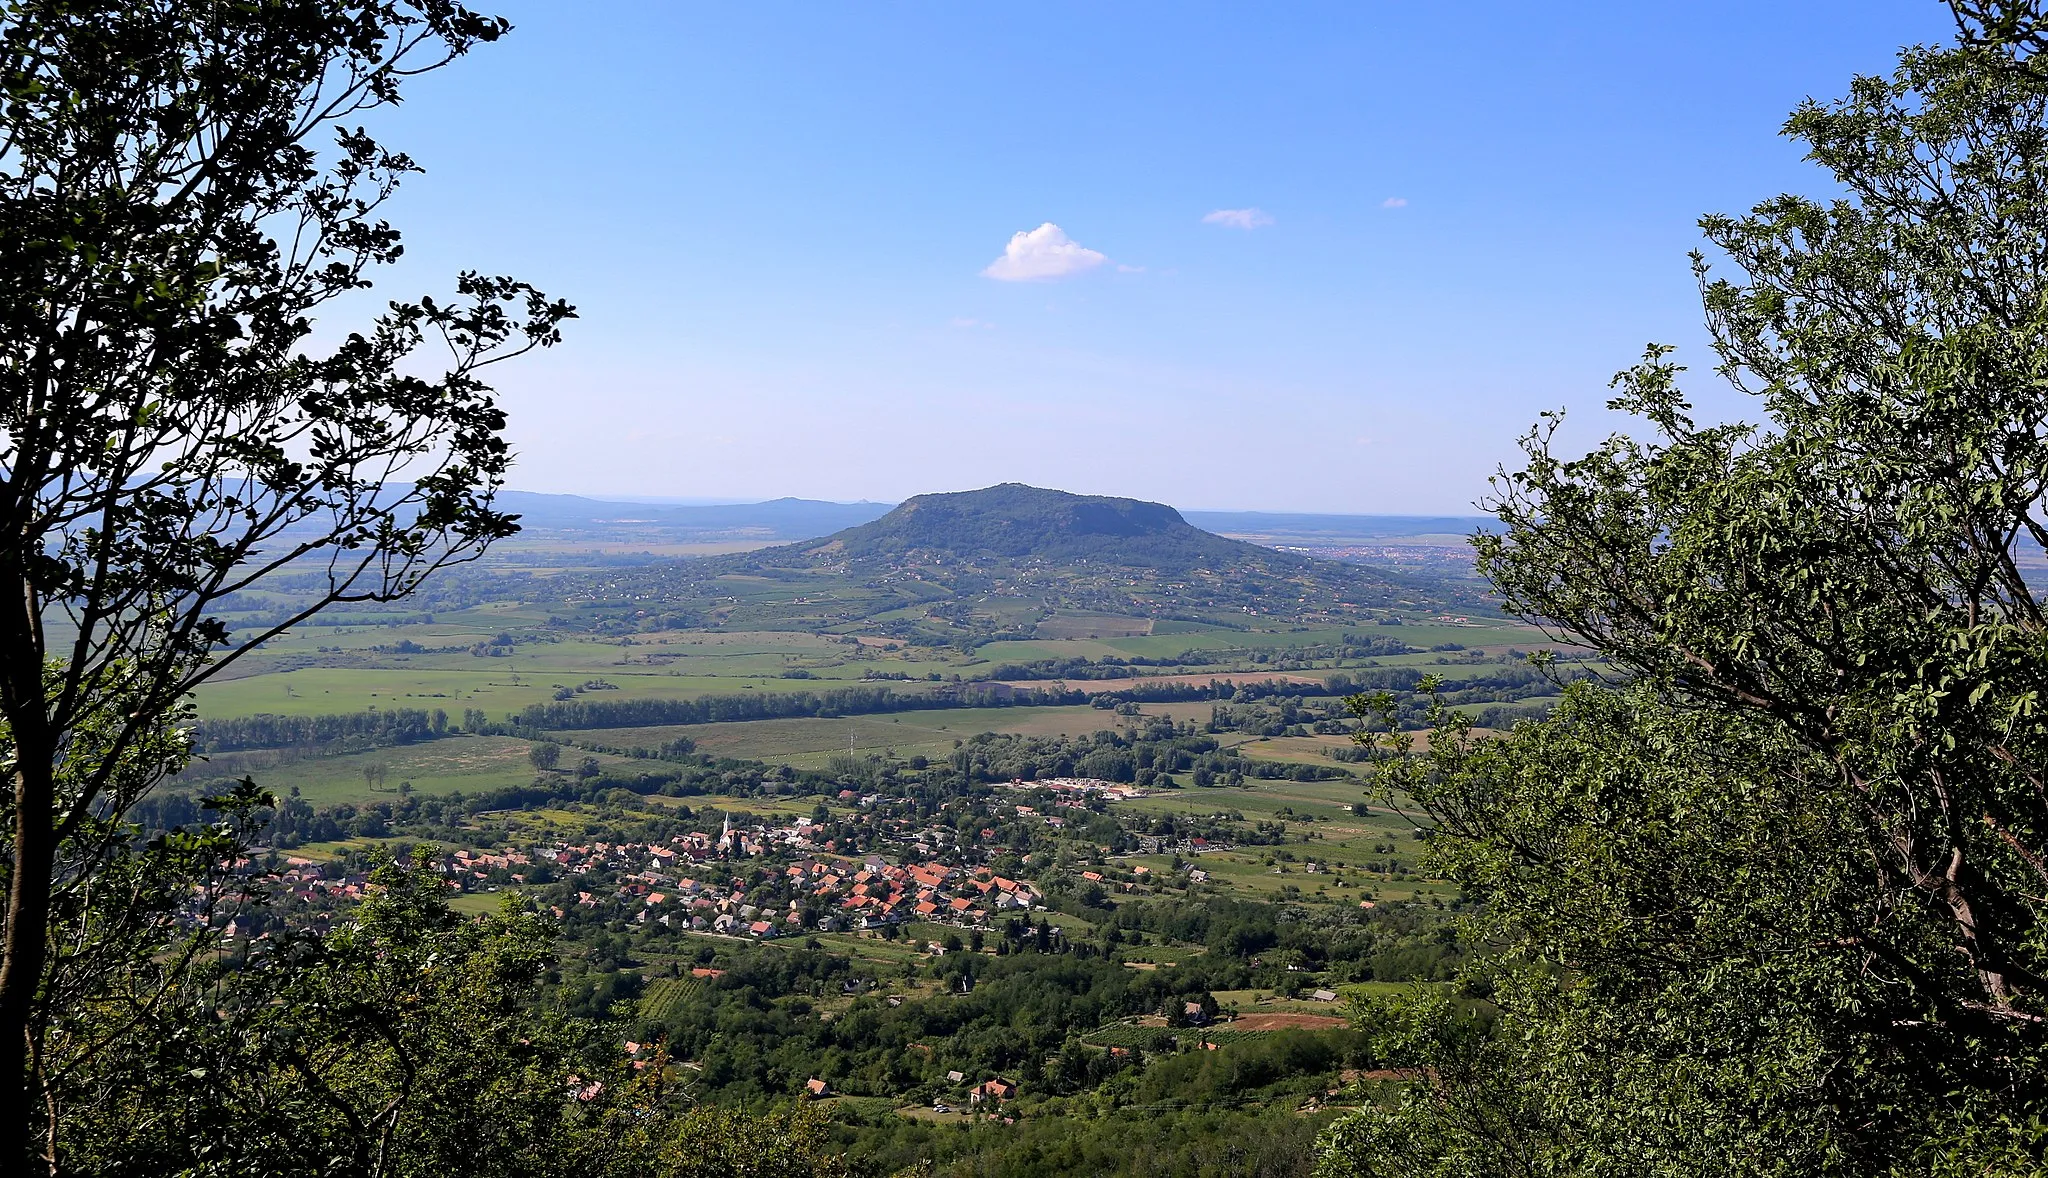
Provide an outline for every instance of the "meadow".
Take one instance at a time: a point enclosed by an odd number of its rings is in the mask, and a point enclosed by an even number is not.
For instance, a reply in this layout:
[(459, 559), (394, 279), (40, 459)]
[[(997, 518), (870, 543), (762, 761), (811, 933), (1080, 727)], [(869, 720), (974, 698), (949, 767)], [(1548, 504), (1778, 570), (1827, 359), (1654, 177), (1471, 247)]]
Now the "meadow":
[[(200, 763), (185, 773), (185, 779), (202, 780), (246, 773), (260, 785), (281, 796), (298, 796), (311, 805), (358, 804), (396, 796), (403, 790), (429, 796), (459, 792), (475, 794), (531, 782), (537, 774), (529, 759), (532, 742), (514, 738), (459, 734), (428, 742), (332, 756), (294, 757), (288, 753), (226, 754)], [(583, 755), (593, 755), (606, 769), (620, 769), (632, 764), (624, 758), (578, 752), (564, 759), (565, 768), (574, 768)]]
[(683, 737), (695, 742), (699, 752), (718, 757), (754, 760), (813, 769), (824, 769), (835, 754), (875, 755), (905, 760), (919, 755), (938, 760), (950, 754), (957, 742), (980, 733), (1009, 733), (1031, 736), (1078, 736), (1121, 726), (1122, 716), (1086, 705), (1048, 707), (965, 708), (829, 718), (818, 717), (611, 729), (556, 734), (563, 739), (588, 738), (610, 747), (654, 749)]

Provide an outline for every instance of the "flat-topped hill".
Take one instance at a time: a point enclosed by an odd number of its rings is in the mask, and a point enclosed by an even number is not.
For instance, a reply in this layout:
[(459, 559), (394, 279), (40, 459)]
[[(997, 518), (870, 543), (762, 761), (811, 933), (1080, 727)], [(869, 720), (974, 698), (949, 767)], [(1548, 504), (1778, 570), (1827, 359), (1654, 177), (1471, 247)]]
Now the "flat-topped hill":
[(1442, 606), (1452, 589), (1357, 565), (1343, 564), (1230, 539), (1193, 527), (1171, 506), (1126, 498), (1083, 495), (1010, 483), (973, 491), (915, 496), (878, 519), (812, 540), (691, 563), (707, 593), (734, 593), (733, 625), (756, 614), (744, 602), (765, 596), (764, 583), (783, 586), (822, 618), (864, 596), (873, 603), (859, 611), (870, 619), (894, 613), (905, 636), (1024, 633), (1056, 613), (1072, 611), (1144, 619), (1200, 621), (1263, 627), (1278, 622), (1346, 622), (1366, 619), (1379, 609)]
[(1228, 565), (1278, 555), (1269, 550), (1220, 537), (1189, 525), (1172, 506), (1132, 499), (1075, 494), (1008, 483), (981, 490), (916, 496), (876, 520), (817, 539), (751, 554), (757, 564), (783, 567), (888, 560), (916, 555), (972, 561), (991, 560), (1055, 563), (1082, 560), (1169, 572)]

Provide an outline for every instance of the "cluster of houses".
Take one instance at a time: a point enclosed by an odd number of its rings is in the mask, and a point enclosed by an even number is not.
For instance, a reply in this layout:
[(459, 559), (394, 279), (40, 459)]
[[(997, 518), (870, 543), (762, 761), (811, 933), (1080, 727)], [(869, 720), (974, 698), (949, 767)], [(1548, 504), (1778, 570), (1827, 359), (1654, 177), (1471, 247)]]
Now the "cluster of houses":
[(1048, 790), (1061, 796), (1057, 804), (1077, 806), (1083, 805), (1087, 797), (1096, 796), (1112, 801), (1137, 799), (1148, 796), (1148, 791), (1134, 785), (1090, 778), (1059, 778), (1029, 780), (1013, 779), (1005, 787), (1020, 790)]
[[(1002, 1078), (992, 1078), (966, 1087), (968, 1102), (972, 1105), (987, 1105), (992, 1107), (1015, 1098), (1017, 1091), (1016, 1085)], [(811, 1077), (804, 1086), (804, 1096), (813, 1099), (821, 1099), (832, 1095), (832, 1089), (826, 1080)], [(948, 1072), (946, 1078), (957, 1089), (966, 1085), (967, 1077), (965, 1073), (956, 1070)], [(942, 1113), (953, 1111), (943, 1100), (934, 1104), (934, 1110)]]
[[(918, 921), (971, 928), (1043, 905), (1036, 886), (963, 861), (953, 830), (940, 824), (924, 830), (899, 821), (887, 822), (906, 862), (893, 864), (879, 854), (843, 855), (810, 817), (795, 817), (785, 824), (734, 826), (729, 817), (718, 832), (689, 831), (656, 842), (590, 841), (487, 851), (461, 848), (442, 853), (434, 865), (453, 892), (484, 892), (543, 881), (565, 881), (568, 890), (553, 911), (564, 919), (582, 912), (594, 918), (765, 939), (800, 931), (861, 931)], [(362, 898), (368, 883), (361, 873), (341, 874), (331, 865), (291, 856), (276, 877), (288, 897), (316, 911), (348, 906)]]
[(330, 876), (319, 862), (297, 857), (288, 857), (285, 861), (285, 869), (277, 875), (277, 882), (290, 897), (303, 903), (313, 903), (325, 900), (350, 905), (362, 900), (368, 879), (361, 873), (346, 873)]
[[(766, 939), (796, 931), (859, 931), (918, 921), (976, 928), (1002, 914), (1029, 911), (1043, 899), (1031, 882), (1010, 879), (989, 869), (949, 862), (947, 829), (905, 832), (904, 849), (918, 857), (897, 865), (874, 853), (861, 858), (837, 854), (809, 817), (797, 817), (786, 825), (735, 827), (728, 818), (719, 832), (685, 832), (658, 843), (590, 841), (493, 852), (458, 849), (443, 856), (438, 865), (452, 889), (482, 892), (528, 882), (541, 867), (572, 890), (554, 910), (559, 918), (581, 911), (600, 919)], [(361, 890), (362, 880), (326, 881), (317, 865), (297, 860), (287, 877), (301, 899), (314, 899), (321, 888)], [(741, 862), (761, 857), (788, 863), (767, 869)]]
[(895, 866), (875, 855), (860, 861), (822, 857), (804, 857), (762, 880), (699, 878), (679, 873), (649, 846), (647, 866), (619, 880), (610, 894), (580, 890), (574, 902), (585, 909), (629, 910), (631, 922), (766, 939), (799, 931), (859, 931), (916, 921), (972, 927), (983, 926), (1000, 913), (1029, 911), (1042, 898), (1030, 883), (999, 876), (988, 869), (959, 867), (935, 860)]

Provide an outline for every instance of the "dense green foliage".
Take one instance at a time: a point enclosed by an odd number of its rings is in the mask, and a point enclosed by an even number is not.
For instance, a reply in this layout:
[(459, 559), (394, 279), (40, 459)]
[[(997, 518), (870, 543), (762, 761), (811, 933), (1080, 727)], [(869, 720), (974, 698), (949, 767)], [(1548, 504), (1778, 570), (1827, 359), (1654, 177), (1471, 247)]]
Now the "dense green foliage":
[[(687, 1178), (845, 1174), (813, 1116), (754, 1118), (685, 1107), (657, 1084), (622, 1070), (605, 1025), (549, 1015), (540, 990), (554, 956), (553, 933), (543, 920), (513, 901), (494, 917), (471, 921), (450, 914), (438, 874), (387, 862), (373, 876), (377, 888), (344, 924), (326, 936), (286, 934), (222, 962), (151, 1005), (148, 1037), (138, 1048), (80, 1055), (69, 1083), (82, 1097), (65, 1111), (65, 1171), (110, 1175), (431, 1175), (455, 1172), (571, 1178), (656, 1174)], [(129, 1016), (120, 1003), (101, 1003), (100, 1023)]]
[(1169, 1175), (1222, 1176), (1233, 1178), (1300, 1178), (1326, 1116), (1307, 1116), (1284, 1106), (1240, 1111), (1227, 1108), (1187, 1111), (1140, 1108), (1107, 1112), (1097, 1116), (1058, 1116), (987, 1128), (933, 1125), (886, 1114), (863, 1119), (856, 1127), (838, 1130), (856, 1156), (875, 1160), (885, 1170), (929, 1159), (935, 1178), (979, 1178), (984, 1174), (1011, 1178), (1069, 1178), (1076, 1175), (1107, 1178), (1164, 1178)]
[(411, 743), (447, 734), (450, 720), (445, 711), (410, 708), (394, 708), (361, 712), (303, 716), (262, 715), (202, 721), (190, 726), (190, 734), (196, 749), (206, 753), (313, 746), (323, 751), (346, 751)]
[(812, 716), (838, 716), (963, 707), (1030, 706), (1087, 702), (1086, 694), (1057, 688), (1016, 690), (999, 686), (948, 685), (927, 693), (910, 694), (882, 687), (847, 686), (812, 692), (762, 692), (739, 695), (710, 695), (688, 700), (636, 699), (615, 700), (579, 699), (532, 705), (518, 713), (517, 725), (534, 730), (589, 729), (707, 723)]
[(1500, 485), (1504, 535), (1479, 538), (1481, 565), (1515, 610), (1592, 647), (1632, 679), (1625, 689), (1576, 688), (1551, 719), (1475, 745), (1449, 722), (1423, 759), (1387, 761), (1384, 774), (1437, 818), (1431, 858), (1482, 904), (1474, 932), (1506, 950), (1486, 978), (1501, 1014), (1491, 1036), (1437, 1002), (1380, 1016), (1384, 1049), (1438, 1078), (1333, 1129), (1323, 1172), (1333, 1176), (1744, 1173), (1799, 1175), (2033, 1175), (2048, 1167), (2048, 794), (2043, 791), (2048, 624), (2034, 578), (2048, 526), (2048, 401), (2039, 377), (2048, 354), (2048, 62), (1995, 43), (1906, 50), (1892, 78), (1861, 78), (1841, 103), (1802, 107), (1787, 127), (1844, 192), (1828, 204), (1790, 196), (1703, 225), (1739, 277), (1699, 270), (1721, 372), (1760, 398), (1769, 426), (1695, 426), (1661, 347), (1621, 379), (1617, 406), (1648, 419), (1653, 441), (1617, 437), (1575, 461), (1553, 455), (1548, 426), (1527, 440), (1527, 466)]
[(1912, 1000), (1854, 949), (1868, 928), (1871, 873), (1821, 769), (1783, 741), (1730, 721), (1680, 713), (1647, 684), (1622, 693), (1577, 686), (1550, 720), (1521, 726), (1510, 739), (1470, 740), (1454, 725), (1438, 731), (1426, 759), (1393, 774), (1435, 818), (1429, 862), (1459, 881), (1474, 904), (1472, 939), (1499, 947), (1503, 957), (1476, 962), (1475, 976), (1505, 1013), (1507, 1036), (1490, 1040), (1458, 1010), (1437, 1000), (1381, 1008), (1367, 1024), (1390, 1059), (1435, 1070), (1444, 1084), (1409, 1088), (1391, 1111), (1350, 1120), (1333, 1138), (1342, 1173), (1409, 1174), (1520, 1172), (1575, 1174), (1609, 1165), (1614, 1156), (1743, 1173), (1826, 1174), (1894, 1158), (1921, 1128), (1905, 1113), (1941, 1089), (1970, 1083), (1971, 1060), (1930, 1054), (1940, 1038), (1931, 1027), (1910, 1038), (1896, 1031)]
[[(384, 300), (354, 329), (314, 337), (313, 324), (402, 254), (400, 235), (378, 211), (417, 165), (363, 128), (372, 111), (396, 103), (401, 80), (431, 71), (504, 34), (507, 25), (453, 3), (385, 0), (276, 0), (254, 5), (19, 0), (0, 7), (0, 275), (0, 597), (0, 722), (4, 722), (6, 903), (0, 950), (0, 1166), (60, 1169), (67, 1077), (49, 1069), (46, 1035), (79, 1007), (121, 991), (115, 941), (81, 938), (77, 917), (122, 875), (125, 811), (184, 751), (164, 746), (192, 691), (288, 624), (341, 602), (391, 601), (516, 529), (490, 501), (510, 462), (502, 412), (484, 375), (489, 366), (555, 342), (572, 309), (511, 278), (462, 273), (443, 297)], [(276, 626), (239, 630), (224, 618), (228, 602), (295, 562), (322, 582)], [(136, 1028), (115, 1021), (103, 1029), (117, 1041)]]

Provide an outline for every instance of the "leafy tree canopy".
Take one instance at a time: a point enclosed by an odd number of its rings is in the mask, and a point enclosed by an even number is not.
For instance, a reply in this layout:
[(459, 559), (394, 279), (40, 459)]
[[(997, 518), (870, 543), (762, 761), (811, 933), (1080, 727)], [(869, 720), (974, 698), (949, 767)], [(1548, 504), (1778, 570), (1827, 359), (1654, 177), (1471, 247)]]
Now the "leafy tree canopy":
[[(174, 728), (191, 688), (276, 633), (335, 603), (392, 600), (516, 528), (492, 500), (510, 460), (501, 412), (484, 377), (490, 365), (553, 342), (572, 309), (511, 278), (461, 274), (448, 297), (391, 301), (350, 332), (315, 322), (370, 286), (370, 275), (402, 251), (382, 208), (416, 163), (379, 143), (355, 121), (398, 100), (402, 82), (501, 37), (509, 25), (448, 0), (120, 0), (16, 0), (0, 5), (0, 586), (0, 754), (5, 770), (0, 857), (8, 891), (0, 919), (0, 1158), (62, 1168), (53, 1113), (76, 1105), (47, 1048), (78, 1007), (122, 990), (118, 945), (146, 956), (158, 938), (81, 935), (81, 921), (129, 919), (111, 909), (134, 834), (119, 818), (186, 754)], [(285, 570), (320, 582), (283, 617), (240, 634), (221, 619), (223, 601)], [(138, 1021), (115, 1019), (100, 1029), (120, 1040)]]
[(1504, 535), (1476, 537), (1482, 567), (1515, 612), (1595, 649), (1624, 672), (1626, 687), (1575, 687), (1555, 717), (1476, 744), (1450, 718), (1426, 757), (1387, 762), (1385, 784), (1409, 792), (1437, 820), (1432, 856), (1485, 904), (1474, 931), (1506, 950), (1490, 985), (1501, 1016), (1496, 1034), (1444, 1001), (1384, 1014), (1381, 1030), (1435, 1081), (1345, 1123), (1327, 1139), (1326, 1174), (2038, 1174), (2048, 1105), (2048, 782), (2048, 621), (2039, 595), (2048, 506), (2048, 69), (2005, 29), (1966, 18), (1965, 44), (1904, 50), (1891, 77), (1858, 77), (1844, 100), (1801, 107), (1785, 129), (1837, 183), (1833, 200), (1784, 196), (1702, 225), (1723, 264), (1694, 257), (1721, 376), (1758, 400), (1762, 424), (1697, 425), (1665, 347), (1619, 377), (1614, 406), (1648, 422), (1647, 440), (1618, 436), (1576, 459), (1554, 452), (1552, 419), (1525, 438), (1526, 465), (1495, 483)]

